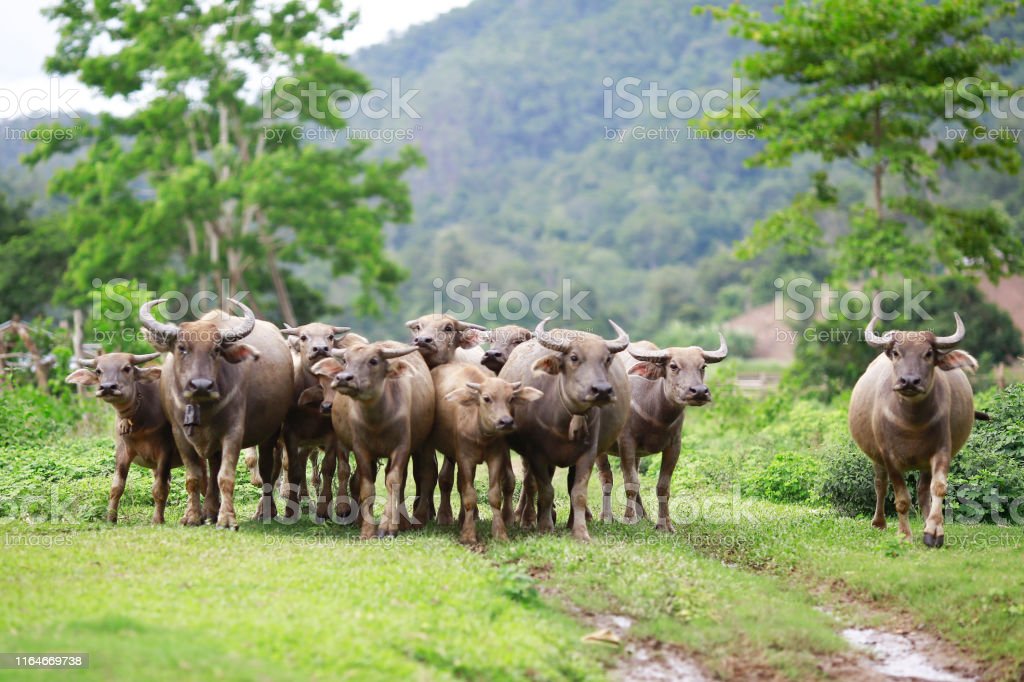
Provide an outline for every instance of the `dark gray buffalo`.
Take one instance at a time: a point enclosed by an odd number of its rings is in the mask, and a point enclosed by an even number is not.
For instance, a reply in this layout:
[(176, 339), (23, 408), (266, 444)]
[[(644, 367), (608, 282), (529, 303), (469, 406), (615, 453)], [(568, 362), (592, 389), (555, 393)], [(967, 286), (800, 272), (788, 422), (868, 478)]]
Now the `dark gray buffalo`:
[(546, 319), (536, 326), (534, 339), (523, 343), (514, 350), (498, 376), (505, 381), (541, 390), (544, 397), (517, 408), (517, 431), (508, 437), (508, 442), (524, 459), (537, 486), (537, 529), (544, 533), (553, 530), (553, 490), (551, 482), (555, 467), (570, 467), (569, 487), (571, 503), (570, 524), (574, 537), (583, 541), (589, 540), (586, 522), (587, 486), (597, 455), (612, 447), (626, 422), (629, 412), (629, 385), (623, 362), (616, 356), (630, 344), (627, 333), (611, 322), (618, 335), (616, 339), (608, 341), (594, 334), (568, 330), (545, 331)]
[[(215, 515), (218, 528), (237, 528), (233, 496), (240, 449), (258, 445), (263, 495), (258, 515), (267, 520), (275, 511), (272, 497), (274, 449), (293, 398), (293, 368), (291, 354), (277, 327), (267, 322), (257, 321), (249, 308), (231, 299), (227, 299), (245, 314), (241, 319), (216, 310), (206, 314), (201, 319), (176, 325), (157, 321), (150, 310), (165, 299), (144, 303), (139, 316), (155, 348), (168, 353), (161, 378), (161, 397), (164, 410), (172, 424), (174, 437), (186, 469), (188, 504), (182, 523), (195, 526)], [(211, 464), (211, 486), (201, 512), (200, 499), (204, 459)], [(215, 475), (217, 495), (211, 494)]]
[(141, 367), (145, 363), (158, 357), (160, 353), (137, 355), (125, 353), (110, 353), (93, 360), (81, 360), (83, 368), (75, 370), (66, 378), (66, 382), (81, 385), (96, 386), (95, 395), (113, 407), (118, 413), (115, 458), (115, 468), (109, 498), (107, 520), (113, 524), (117, 522), (119, 502), (124, 491), (130, 465), (134, 462), (153, 471), (152, 493), (154, 501), (153, 523), (162, 524), (168, 495), (171, 468), (182, 466), (182, 462), (174, 443), (171, 426), (162, 410), (159, 393), (160, 367)]
[(963, 322), (957, 313), (955, 333), (942, 338), (931, 332), (887, 332), (881, 337), (873, 332), (878, 318), (872, 319), (865, 332), (866, 343), (883, 351), (869, 366), (857, 383), (852, 393), (848, 419), (852, 438), (873, 463), (876, 503), (873, 525), (878, 528), (886, 528), (884, 508), (888, 482), (892, 483), (901, 536), (909, 542), (911, 535), (908, 514), (912, 502), (903, 475), (909, 470), (921, 471), (917, 490), (921, 513), (926, 516), (923, 540), (928, 547), (942, 547), (944, 540), (943, 505), (950, 462), (970, 435), (975, 417), (972, 389), (964, 370), (974, 371), (979, 364), (969, 353), (953, 349), (966, 336)]
[[(645, 514), (639, 491), (638, 457), (662, 452), (661, 465), (656, 489), (659, 503), (657, 528), (670, 532), (674, 530), (669, 514), (668, 502), (671, 478), (680, 453), (681, 434), (687, 406), (702, 406), (711, 401), (711, 393), (704, 380), (706, 364), (721, 362), (728, 354), (725, 337), (720, 334), (720, 347), (714, 351), (707, 351), (697, 346), (660, 349), (648, 340), (629, 345), (628, 353), (633, 357), (625, 359), (630, 381), (630, 417), (611, 452), (619, 456), (627, 498), (625, 517), (627, 523)], [(611, 498), (613, 478), (607, 455), (602, 452), (597, 461), (603, 492), (602, 521), (612, 521)]]

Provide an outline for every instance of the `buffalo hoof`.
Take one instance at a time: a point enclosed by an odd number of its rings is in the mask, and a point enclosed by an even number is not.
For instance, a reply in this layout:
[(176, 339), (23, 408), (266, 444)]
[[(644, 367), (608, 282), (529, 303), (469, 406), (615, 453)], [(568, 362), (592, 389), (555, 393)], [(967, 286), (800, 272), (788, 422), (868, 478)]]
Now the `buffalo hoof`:
[(202, 519), (197, 515), (189, 517), (191, 516), (186, 515), (180, 520), (181, 525), (188, 527), (196, 527), (202, 525)]
[(574, 539), (580, 542), (585, 543), (591, 543), (591, 538), (587, 530), (583, 529), (582, 531), (574, 531), (573, 534)]
[(397, 531), (389, 528), (387, 529), (381, 528), (376, 532), (376, 537), (381, 539), (388, 538), (393, 538), (397, 536)]
[(941, 548), (944, 543), (944, 535), (936, 535), (932, 533), (924, 533), (923, 538), (925, 545), (931, 548)]
[(673, 525), (670, 521), (661, 521), (656, 524), (656, 530), (668, 533), (674, 533), (675, 529)]
[(219, 525), (215, 526), (217, 531), (238, 531), (239, 527), (236, 525)]

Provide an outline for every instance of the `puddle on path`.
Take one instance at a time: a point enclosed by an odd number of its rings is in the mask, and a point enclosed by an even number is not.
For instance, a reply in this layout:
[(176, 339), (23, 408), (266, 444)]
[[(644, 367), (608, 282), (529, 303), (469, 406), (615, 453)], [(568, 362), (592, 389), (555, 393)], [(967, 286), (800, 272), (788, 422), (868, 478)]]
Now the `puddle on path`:
[(862, 662), (866, 667), (891, 679), (901, 680), (905, 679), (916, 680), (923, 682), (974, 682), (976, 678), (962, 675), (943, 667), (932, 660), (936, 649), (934, 638), (922, 633), (892, 633), (870, 628), (847, 628), (840, 633), (846, 641), (855, 647), (868, 652), (872, 655), (871, 660)]
[(611, 673), (612, 679), (646, 682), (680, 681), (685, 682), (707, 682), (711, 679), (704, 674), (695, 661), (678, 648), (656, 640), (634, 639), (629, 638), (629, 631), (633, 624), (632, 619), (623, 615), (605, 614), (589, 615), (581, 612), (580, 617), (599, 631), (606, 633), (619, 640), (624, 654)]

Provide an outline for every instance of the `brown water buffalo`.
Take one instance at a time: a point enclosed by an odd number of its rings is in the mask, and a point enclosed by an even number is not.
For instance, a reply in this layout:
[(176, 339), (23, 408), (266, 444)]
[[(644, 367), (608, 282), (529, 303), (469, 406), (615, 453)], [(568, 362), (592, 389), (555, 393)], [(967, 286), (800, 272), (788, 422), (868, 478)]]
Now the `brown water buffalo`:
[(489, 349), (483, 352), (481, 363), (493, 372), (499, 373), (514, 349), (520, 344), (533, 338), (532, 331), (517, 325), (505, 325), (484, 333), (484, 339), (489, 342)]
[[(619, 456), (627, 497), (625, 518), (628, 522), (645, 515), (639, 489), (638, 457), (662, 452), (661, 465), (657, 484), (658, 508), (657, 528), (670, 532), (674, 530), (669, 513), (668, 503), (671, 478), (680, 453), (681, 433), (687, 406), (702, 406), (711, 401), (711, 393), (704, 381), (706, 364), (721, 362), (728, 354), (725, 338), (720, 333), (720, 347), (714, 351), (707, 351), (697, 346), (660, 349), (648, 340), (629, 345), (628, 351), (632, 358), (624, 358), (630, 382), (630, 413), (628, 421), (610, 452)], [(613, 477), (606, 453), (598, 455), (597, 464), (603, 492), (601, 521), (612, 521), (611, 500)]]
[[(329, 357), (332, 350), (343, 347), (343, 339), (351, 329), (318, 323), (310, 323), (299, 327), (282, 329), (281, 333), (288, 339), (293, 351), (294, 402), (285, 419), (282, 436), (287, 454), (287, 469), (286, 516), (290, 516), (299, 510), (298, 504), (306, 487), (306, 472), (308, 460), (313, 456), (314, 487), (317, 491), (316, 518), (326, 519), (333, 497), (333, 477), (337, 470), (340, 491), (347, 491), (350, 472), (348, 452), (341, 447), (333, 428), (330, 413), (321, 411), (322, 395), (319, 380), (312, 372), (313, 364)], [(342, 495), (335, 510), (337, 518), (345, 519), (352, 513), (347, 497)], [(318, 475), (315, 454), (319, 447), (324, 450), (323, 477)]]
[(511, 466), (506, 436), (513, 433), (516, 425), (513, 413), (514, 408), (536, 400), (543, 396), (540, 390), (496, 378), (492, 372), (479, 365), (464, 363), (447, 363), (431, 370), (435, 393), (435, 414), (434, 427), (429, 441), (430, 447), (457, 463), (461, 502), (461, 541), (468, 544), (476, 544), (477, 497), (474, 483), (477, 465), (487, 463), (489, 477), (488, 500), (492, 509), (492, 534), (495, 539), (507, 540), (506, 525), (511, 523), (515, 482)]
[(867, 343), (884, 351), (870, 365), (854, 387), (849, 410), (849, 426), (853, 439), (874, 465), (876, 507), (872, 524), (878, 528), (886, 528), (884, 508), (888, 482), (892, 483), (901, 536), (908, 541), (912, 538), (908, 517), (911, 501), (904, 477), (906, 471), (919, 470), (918, 497), (922, 515), (926, 515), (924, 542), (928, 547), (942, 547), (944, 540), (943, 505), (950, 462), (969, 437), (975, 417), (972, 389), (964, 370), (975, 371), (978, 363), (968, 352), (953, 349), (966, 335), (961, 317), (956, 313), (956, 330), (952, 336), (940, 337), (931, 332), (887, 332), (880, 337), (873, 332), (878, 317), (873, 318), (864, 333)]
[(614, 444), (629, 415), (629, 384), (623, 363), (617, 356), (630, 343), (626, 332), (611, 322), (618, 336), (611, 342), (591, 333), (566, 330), (545, 331), (546, 319), (536, 326), (534, 339), (521, 344), (511, 355), (499, 375), (505, 381), (539, 389), (544, 394), (541, 399), (519, 407), (516, 416), (518, 430), (508, 437), (509, 444), (524, 458), (537, 485), (537, 513), (538, 529), (545, 533), (553, 529), (553, 490), (551, 482), (555, 467), (570, 467), (569, 482), (571, 509), (569, 521), (574, 537), (583, 541), (589, 540), (586, 522), (587, 486), (596, 457)]
[(478, 347), (483, 338), (482, 333), (487, 331), (485, 327), (471, 323), (463, 322), (445, 314), (428, 314), (405, 323), (412, 333), (412, 343), (418, 348), (429, 369), (453, 361), (480, 362), (483, 353)]
[(168, 495), (171, 470), (183, 465), (174, 442), (171, 426), (162, 409), (159, 394), (160, 367), (140, 367), (145, 363), (159, 357), (160, 353), (137, 355), (125, 353), (110, 353), (94, 359), (80, 360), (82, 367), (68, 375), (65, 382), (81, 385), (97, 386), (95, 395), (113, 407), (118, 414), (115, 453), (115, 468), (109, 498), (107, 521), (117, 523), (119, 502), (123, 494), (130, 465), (134, 462), (153, 471), (153, 483), (152, 492), (154, 503), (153, 523), (162, 524)]
[[(402, 503), (410, 457), (422, 460), (436, 456), (424, 446), (433, 424), (434, 411), (433, 386), (429, 371), (416, 346), (387, 342), (368, 344), (355, 344), (347, 348), (332, 350), (332, 357), (318, 362), (313, 368), (314, 373), (329, 379), (334, 395), (332, 401), (332, 422), (342, 446), (354, 451), (360, 487), (358, 497), (362, 515), (361, 539), (369, 539), (374, 533), (372, 508), (377, 459), (387, 460), (386, 476), (387, 504), (378, 532), (382, 535), (393, 535), (409, 524)], [(426, 523), (429, 510), (427, 500), (421, 497), (416, 502), (416, 520), (420, 526)]]
[[(239, 452), (244, 447), (258, 446), (260, 473), (264, 484), (259, 516), (267, 520), (275, 513), (272, 495), (274, 451), (284, 418), (291, 406), (293, 393), (293, 366), (290, 352), (277, 327), (267, 322), (257, 321), (249, 308), (233, 300), (227, 299), (243, 312), (244, 318), (233, 317), (221, 311), (212, 311), (198, 320), (179, 325), (158, 322), (150, 310), (161, 303), (162, 299), (145, 303), (139, 313), (153, 346), (168, 353), (161, 379), (161, 398), (164, 410), (171, 421), (175, 440), (185, 465), (188, 506), (182, 521), (186, 525), (198, 525), (204, 517), (211, 519), (215, 512), (218, 528), (237, 528), (233, 497)], [(215, 472), (220, 501), (218, 509), (213, 495), (208, 494), (201, 514), (199, 494), (204, 460), (212, 464), (211, 480)]]

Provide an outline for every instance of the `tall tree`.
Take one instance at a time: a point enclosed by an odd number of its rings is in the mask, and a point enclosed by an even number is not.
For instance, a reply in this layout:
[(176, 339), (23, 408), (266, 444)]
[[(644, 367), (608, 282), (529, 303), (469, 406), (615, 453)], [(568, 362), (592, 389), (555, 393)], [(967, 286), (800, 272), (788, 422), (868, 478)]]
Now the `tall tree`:
[(347, 123), (343, 115), (370, 86), (337, 51), (338, 42), (354, 23), (354, 15), (342, 18), (340, 0), (265, 2), (252, 0), (64, 0), (45, 13), (60, 24), (60, 41), (46, 68), (54, 74), (71, 74), (108, 97), (121, 96), (143, 102), (129, 117), (102, 114), (93, 124), (80, 121), (70, 140), (46, 137), (28, 158), (31, 163), (89, 144), (83, 161), (55, 176), (50, 189), (73, 199), (66, 222), (75, 246), (64, 280), (64, 297), (74, 299), (90, 289), (95, 278), (139, 278), (152, 286), (204, 289), (226, 276), (232, 288), (269, 291), (283, 320), (296, 323), (288, 282), (301, 286), (288, 266), (313, 258), (329, 261), (335, 275), (355, 273), (362, 286), (361, 310), (373, 312), (381, 295), (388, 298), (405, 273), (385, 255), (384, 225), (409, 221), (412, 207), (402, 173), (422, 159), (409, 147), (393, 160), (373, 161), (365, 158), (366, 140), (331, 144)]
[[(838, 274), (853, 278), (880, 273), (920, 273), (938, 263), (954, 272), (982, 272), (992, 279), (1024, 270), (1024, 247), (1010, 218), (996, 205), (968, 207), (947, 205), (940, 198), (941, 171), (961, 162), (1012, 173), (1019, 169), (1021, 152), (1001, 116), (1014, 89), (1002, 81), (993, 69), (1013, 62), (1024, 54), (1014, 42), (991, 37), (993, 24), (1015, 12), (1020, 3), (1001, 0), (940, 0), (926, 4), (916, 0), (785, 0), (772, 21), (740, 4), (699, 9), (732, 23), (731, 32), (764, 48), (738, 61), (737, 70), (747, 88), (759, 89), (764, 82), (783, 81), (785, 94), (758, 105), (753, 113), (737, 106), (736, 116), (709, 120), (707, 124), (754, 131), (764, 146), (748, 161), (751, 166), (779, 167), (801, 154), (818, 155), (827, 165), (845, 161), (866, 172), (870, 179), (870, 200), (852, 207), (847, 232), (832, 246)], [(823, 243), (823, 230), (815, 215), (838, 202), (826, 170), (815, 175), (812, 191), (797, 196), (791, 205), (758, 223), (740, 251), (750, 256), (776, 244), (801, 253)]]

